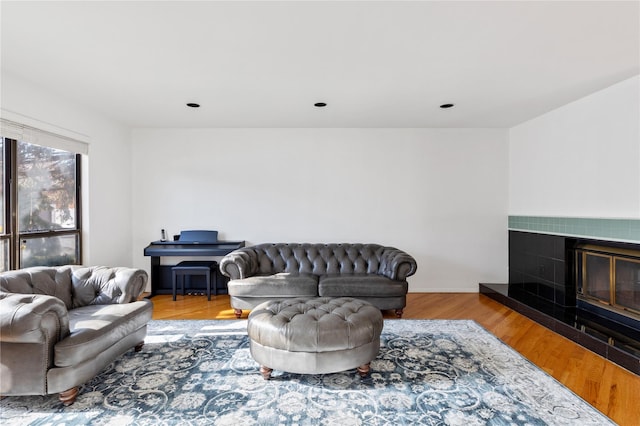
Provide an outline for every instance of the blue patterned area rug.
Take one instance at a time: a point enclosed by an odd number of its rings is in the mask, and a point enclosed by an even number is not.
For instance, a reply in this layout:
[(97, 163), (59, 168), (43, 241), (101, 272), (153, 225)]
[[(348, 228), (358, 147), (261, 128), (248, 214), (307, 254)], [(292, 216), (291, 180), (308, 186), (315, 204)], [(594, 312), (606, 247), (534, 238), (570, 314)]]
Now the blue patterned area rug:
[(83, 386), (75, 404), (65, 408), (55, 396), (7, 397), (0, 401), (0, 420), (3, 425), (201, 425), (387, 425), (415, 424), (434, 425), (602, 425), (614, 423), (473, 321), (455, 320), (385, 320), (380, 355), (371, 365), (371, 374), (363, 379), (353, 370), (337, 374), (301, 375), (275, 371), (271, 380), (265, 382), (249, 352), (245, 321), (213, 321), (151, 321), (144, 349), (139, 353), (129, 352), (113, 363), (101, 374)]

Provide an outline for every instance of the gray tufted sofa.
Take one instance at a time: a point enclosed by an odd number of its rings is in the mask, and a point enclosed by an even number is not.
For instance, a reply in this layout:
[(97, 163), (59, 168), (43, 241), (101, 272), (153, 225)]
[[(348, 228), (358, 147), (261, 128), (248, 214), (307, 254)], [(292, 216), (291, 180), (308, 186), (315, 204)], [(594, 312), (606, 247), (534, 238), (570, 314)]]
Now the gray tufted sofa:
[(395, 310), (398, 317), (402, 316), (408, 289), (406, 278), (416, 273), (417, 265), (413, 257), (401, 250), (376, 244), (343, 243), (338, 244), (282, 243), (268, 243), (237, 249), (220, 260), (220, 272), (229, 277), (228, 289), (231, 305), (239, 319), (243, 309), (250, 310), (266, 300), (280, 300), (298, 297), (352, 297), (367, 301), (381, 310)]
[(13, 395), (42, 395), (60, 393), (60, 400), (66, 405), (73, 404), (78, 393), (78, 386), (96, 375), (115, 359), (131, 348), (141, 349), (146, 335), (146, 326), (152, 316), (152, 303), (148, 300), (136, 301), (144, 290), (147, 280), (146, 272), (138, 269), (118, 267), (88, 267), (71, 265), (58, 267), (35, 267), (0, 273), (0, 394), (4, 396)]

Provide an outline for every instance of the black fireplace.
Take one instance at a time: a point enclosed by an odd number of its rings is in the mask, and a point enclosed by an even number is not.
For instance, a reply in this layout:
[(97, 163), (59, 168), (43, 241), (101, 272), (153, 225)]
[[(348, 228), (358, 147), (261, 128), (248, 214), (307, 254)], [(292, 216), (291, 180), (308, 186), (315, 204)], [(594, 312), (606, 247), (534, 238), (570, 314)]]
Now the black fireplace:
[(506, 305), (640, 376), (640, 244), (595, 240), (573, 237), (510, 230), (509, 235), (509, 284), (480, 284), (480, 292)]

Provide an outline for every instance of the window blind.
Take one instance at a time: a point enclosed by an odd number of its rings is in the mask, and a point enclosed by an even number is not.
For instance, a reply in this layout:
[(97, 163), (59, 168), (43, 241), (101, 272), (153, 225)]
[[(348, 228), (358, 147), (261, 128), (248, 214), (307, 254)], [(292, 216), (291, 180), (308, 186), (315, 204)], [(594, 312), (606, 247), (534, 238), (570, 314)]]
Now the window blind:
[[(53, 126), (42, 123), (37, 123), (38, 127), (24, 124), (3, 118), (0, 118), (0, 136), (38, 145), (86, 155), (88, 154), (88, 138), (80, 134), (75, 135), (70, 132), (63, 129), (57, 129)], [(59, 133), (67, 133), (72, 135), (65, 135)]]

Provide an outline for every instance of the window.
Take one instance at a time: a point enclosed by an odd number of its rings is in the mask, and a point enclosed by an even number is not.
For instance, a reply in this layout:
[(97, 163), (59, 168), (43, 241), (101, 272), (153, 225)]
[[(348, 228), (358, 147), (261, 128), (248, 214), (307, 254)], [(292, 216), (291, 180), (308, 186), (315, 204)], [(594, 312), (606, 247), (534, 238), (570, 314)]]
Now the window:
[(10, 262), (9, 257), (9, 250), (10, 240), (7, 234), (6, 219), (8, 212), (6, 208), (7, 204), (5, 200), (7, 192), (5, 188), (5, 143), (4, 138), (0, 138), (0, 173), (1, 177), (0, 188), (0, 201), (2, 208), (0, 211), (0, 271), (4, 271), (9, 269)]
[(23, 268), (31, 266), (50, 266), (68, 264), (77, 264), (81, 262), (80, 154), (37, 144), (8, 138), (2, 138), (1, 160), (2, 192), (0, 199), (2, 206), (0, 241), (0, 270)]

